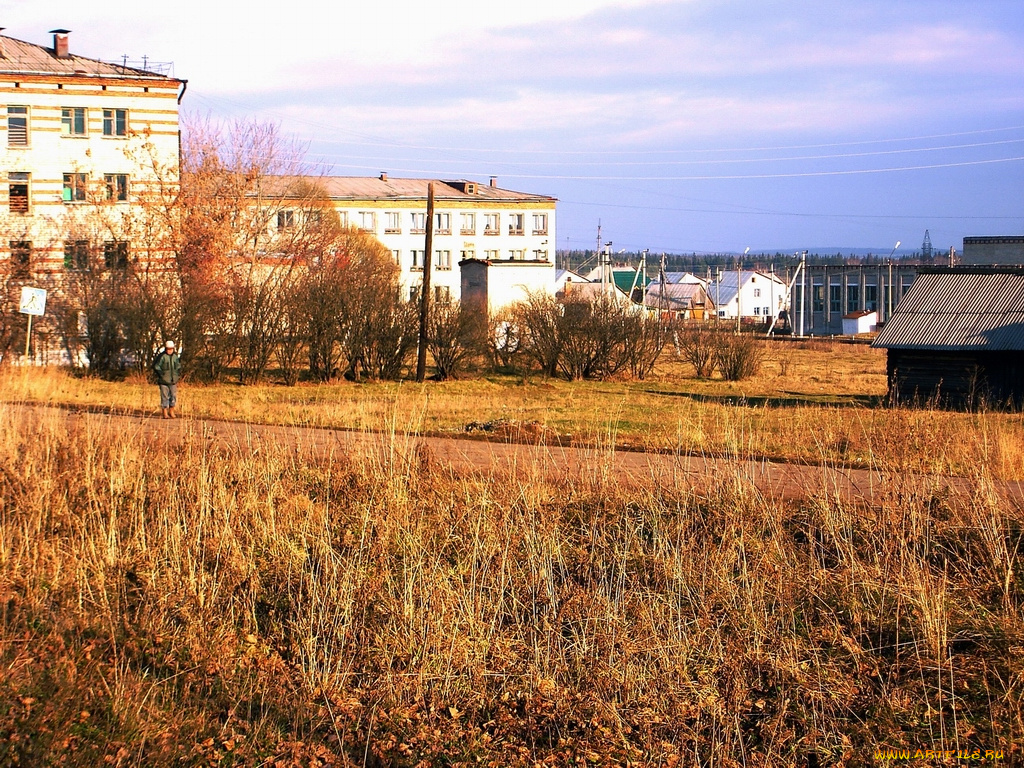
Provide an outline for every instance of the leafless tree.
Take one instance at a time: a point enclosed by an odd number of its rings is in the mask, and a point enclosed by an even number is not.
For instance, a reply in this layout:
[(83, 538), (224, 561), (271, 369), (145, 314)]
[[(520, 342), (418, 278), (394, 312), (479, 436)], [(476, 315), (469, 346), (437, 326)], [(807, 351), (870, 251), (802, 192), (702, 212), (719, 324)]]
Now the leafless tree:
[(465, 370), (467, 364), (480, 355), (484, 344), (484, 338), (487, 331), (486, 318), (475, 308), (465, 307), (457, 302), (432, 302), (428, 324), (428, 350), (434, 361), (437, 380), (446, 380), (454, 377)]
[(720, 333), (699, 325), (697, 326), (677, 326), (674, 332), (677, 354), (694, 368), (695, 375), (699, 378), (707, 378), (712, 375), (716, 362), (716, 354), (719, 344)]

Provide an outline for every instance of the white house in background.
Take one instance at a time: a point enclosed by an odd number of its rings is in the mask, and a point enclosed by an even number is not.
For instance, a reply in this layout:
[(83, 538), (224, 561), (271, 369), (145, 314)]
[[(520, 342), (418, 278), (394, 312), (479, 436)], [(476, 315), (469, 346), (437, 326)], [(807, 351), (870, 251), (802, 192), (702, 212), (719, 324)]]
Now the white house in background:
[[(418, 293), (421, 285), (424, 262), (428, 184), (434, 183), (431, 285), (436, 299), (461, 299), (464, 284), (486, 292), (487, 306), (493, 309), (524, 297), (526, 289), (553, 292), (554, 272), (556, 198), (499, 188), (493, 176), (487, 185), (467, 180), (413, 179), (391, 178), (384, 172), (377, 177), (326, 177), (315, 181), (323, 186), (343, 222), (376, 236), (390, 250), (401, 271), (401, 281), (410, 298)], [(459, 265), (471, 263), (468, 284)]]
[(776, 275), (757, 271), (741, 271), (724, 271), (714, 280), (707, 284), (706, 292), (709, 301), (716, 306), (718, 318), (750, 318), (762, 321), (775, 316), (788, 305), (787, 284)]

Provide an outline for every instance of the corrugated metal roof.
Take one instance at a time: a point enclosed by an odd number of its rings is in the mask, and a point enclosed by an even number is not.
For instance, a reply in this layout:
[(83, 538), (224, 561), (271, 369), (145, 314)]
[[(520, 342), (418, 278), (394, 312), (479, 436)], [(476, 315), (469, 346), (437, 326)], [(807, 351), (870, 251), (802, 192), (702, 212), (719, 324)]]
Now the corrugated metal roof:
[(987, 350), (991, 351), (1024, 350), (1024, 274), (1021, 270), (955, 269), (945, 271), (924, 271), (918, 275), (906, 296), (900, 301), (873, 346), (885, 348), (951, 350)]
[(154, 79), (174, 81), (176, 79), (146, 70), (109, 63), (72, 54), (67, 58), (57, 58), (51, 48), (0, 35), (0, 44), (3, 54), (0, 58), (0, 74), (35, 75), (100, 76)]
[[(664, 286), (664, 297), (667, 303), (666, 309), (689, 309), (694, 304), (702, 304), (707, 300), (703, 286), (697, 283), (670, 283), (666, 282)], [(662, 288), (659, 282), (651, 282), (644, 296), (644, 306), (661, 308)]]

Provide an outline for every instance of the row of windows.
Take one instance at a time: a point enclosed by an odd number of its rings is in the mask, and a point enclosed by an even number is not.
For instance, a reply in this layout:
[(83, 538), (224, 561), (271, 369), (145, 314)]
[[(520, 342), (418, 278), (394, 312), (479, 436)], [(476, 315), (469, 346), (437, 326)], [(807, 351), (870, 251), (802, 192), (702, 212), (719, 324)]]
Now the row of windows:
[[(440, 285), (438, 286), (433, 286), (433, 293), (434, 301), (438, 303), (443, 303), (448, 304), (451, 300), (451, 290), (449, 286)], [(409, 292), (409, 300), (416, 303), (419, 299), (422, 286), (415, 285), (410, 287)]]
[[(29, 107), (20, 105), (7, 105), (7, 116), (8, 147), (29, 146), (30, 134), (30, 116)], [(63, 107), (61, 111), (61, 135), (71, 137), (84, 137), (88, 136), (89, 113), (86, 107)], [(103, 108), (101, 136), (114, 138), (128, 136), (128, 111), (124, 109), (111, 109)]]
[[(64, 242), (63, 265), (68, 270), (86, 270), (102, 266), (107, 269), (126, 269), (128, 265), (129, 245), (126, 241), (105, 241), (100, 248), (94, 248), (89, 240), (73, 240)], [(15, 269), (29, 267), (33, 259), (33, 246), (31, 241), (9, 241), (9, 246), (11, 263)]]
[[(26, 172), (9, 172), (8, 177), (8, 201), (10, 213), (29, 214), (31, 175)], [(75, 172), (63, 174), (62, 187), (62, 201), (68, 203), (85, 202), (89, 199), (88, 195), (89, 179), (88, 174)], [(99, 192), (104, 200), (116, 202), (126, 202), (129, 198), (129, 178), (127, 174), (103, 174), (103, 180)]]
[[(377, 233), (377, 211), (361, 211), (356, 214), (358, 228), (369, 233)], [(460, 218), (459, 234), (466, 236), (475, 236), (477, 232), (477, 214), (473, 212), (464, 212), (459, 214)], [(402, 212), (384, 212), (384, 234), (402, 234)], [(444, 212), (434, 214), (434, 233), (440, 235), (452, 235), (452, 214)], [(484, 235), (500, 235), (501, 214), (497, 213), (482, 214), (484, 225)], [(426, 212), (409, 212), (409, 234), (424, 234), (426, 226)], [(508, 219), (508, 234), (513, 235), (525, 235), (524, 222), (526, 214), (518, 213), (505, 214)], [(548, 214), (535, 212), (532, 216), (533, 235), (546, 235), (548, 230)], [(295, 226), (296, 219), (294, 210), (280, 210), (276, 216), (277, 229), (287, 229)], [(312, 211), (307, 214), (311, 222), (319, 221), (320, 211)], [(342, 226), (348, 226), (348, 212), (342, 211), (339, 215)]]
[[(403, 230), (403, 212), (384, 212), (384, 234), (401, 234)], [(459, 216), (459, 235), (477, 235), (477, 214), (473, 212), (461, 212)], [(520, 213), (505, 214), (509, 235), (525, 235), (526, 214)], [(356, 214), (356, 225), (362, 230), (375, 233), (377, 229), (377, 211), (361, 211)], [(486, 213), (481, 215), (484, 227), (483, 235), (501, 235), (501, 213)], [(434, 213), (434, 233), (440, 235), (452, 235), (452, 214), (446, 212)], [(426, 228), (426, 212), (409, 212), (408, 232), (412, 234), (423, 234)], [(548, 214), (535, 212), (532, 216), (532, 235), (546, 235), (548, 231)], [(341, 212), (342, 224), (348, 225), (347, 212)]]
[[(452, 251), (443, 249), (435, 250), (434, 267), (441, 270), (452, 270)], [(409, 250), (411, 257), (411, 270), (420, 271), (424, 266), (424, 250)], [(512, 249), (505, 252), (505, 260), (513, 260), (522, 261), (527, 259), (527, 251), (523, 249)], [(483, 258), (492, 261), (502, 260), (502, 252), (495, 249), (482, 251)], [(548, 250), (535, 250), (530, 253), (532, 261), (548, 261)], [(460, 260), (477, 259), (475, 249), (464, 249), (459, 252)], [(402, 265), (402, 251), (397, 249), (391, 251), (396, 264)]]
[[(830, 313), (839, 313), (843, 311), (843, 286), (839, 284), (830, 284), (828, 288), (828, 301)], [(861, 286), (857, 284), (847, 284), (846, 289), (846, 312), (851, 313), (861, 310)], [(863, 308), (868, 311), (875, 311), (879, 309), (879, 287), (875, 285), (865, 285)], [(825, 312), (825, 286), (816, 283), (812, 288), (812, 311), (817, 312)], [(903, 284), (901, 296), (909, 290), (909, 284)], [(895, 290), (893, 294), (895, 299)]]

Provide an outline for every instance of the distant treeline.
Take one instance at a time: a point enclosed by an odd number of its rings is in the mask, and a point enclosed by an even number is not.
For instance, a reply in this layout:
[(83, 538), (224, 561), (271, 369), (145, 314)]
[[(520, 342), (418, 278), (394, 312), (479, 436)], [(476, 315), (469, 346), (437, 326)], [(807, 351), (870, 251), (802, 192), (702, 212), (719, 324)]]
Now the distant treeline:
[[(690, 254), (665, 254), (666, 271), (700, 273), (719, 268), (735, 269), (739, 266), (744, 269), (768, 268), (772, 264), (779, 268), (785, 265), (795, 265), (796, 259), (793, 253), (750, 253), (745, 256), (730, 253), (710, 254), (694, 252)], [(807, 255), (807, 264), (813, 266), (876, 265), (888, 263), (888, 253), (809, 253)], [(583, 274), (598, 266), (597, 251), (590, 250), (560, 250), (556, 252), (556, 265), (558, 269), (569, 269)], [(922, 258), (920, 250), (909, 254), (901, 253), (896, 257), (901, 264), (942, 264), (948, 256), (941, 252), (934, 252), (930, 258)], [(643, 256), (640, 252), (618, 253), (613, 256), (613, 265), (635, 267)], [(647, 253), (647, 274), (658, 269), (662, 254)]]

